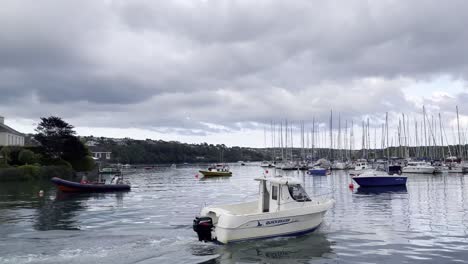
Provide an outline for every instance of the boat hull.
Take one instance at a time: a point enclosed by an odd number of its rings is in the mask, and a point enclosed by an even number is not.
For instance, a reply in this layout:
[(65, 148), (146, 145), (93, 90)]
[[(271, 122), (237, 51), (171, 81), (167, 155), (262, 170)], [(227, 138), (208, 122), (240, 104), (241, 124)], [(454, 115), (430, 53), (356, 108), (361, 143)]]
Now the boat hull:
[(406, 185), (407, 179), (407, 177), (403, 176), (367, 176), (369, 177), (363, 176), (359, 176), (357, 177), (353, 177), (353, 180), (361, 186), (365, 187), (386, 186), (391, 186)]
[(232, 176), (232, 172), (228, 171), (230, 172), (216, 171), (212, 171), (200, 170), (199, 172), (205, 177), (228, 177)]
[(404, 167), (402, 170), (403, 173), (411, 173), (428, 174), (433, 174), (435, 170), (435, 168), (433, 167)]
[(330, 201), (317, 205), (289, 210), (276, 212), (248, 215), (241, 216), (241, 215), (224, 214), (220, 216), (218, 222), (215, 226), (214, 231), (214, 236), (217, 242), (224, 244), (238, 242), (248, 240), (261, 239), (285, 236), (293, 236), (303, 234), (314, 231), (323, 221), (323, 217), (328, 209), (335, 203), (332, 199)]
[(50, 180), (57, 186), (60, 191), (67, 192), (83, 192), (87, 193), (94, 192), (107, 192), (124, 191), (128, 191), (132, 188), (127, 184), (83, 184), (75, 182), (69, 181), (55, 177)]
[(309, 172), (310, 175), (319, 176), (326, 176), (328, 172), (326, 169), (310, 169)]

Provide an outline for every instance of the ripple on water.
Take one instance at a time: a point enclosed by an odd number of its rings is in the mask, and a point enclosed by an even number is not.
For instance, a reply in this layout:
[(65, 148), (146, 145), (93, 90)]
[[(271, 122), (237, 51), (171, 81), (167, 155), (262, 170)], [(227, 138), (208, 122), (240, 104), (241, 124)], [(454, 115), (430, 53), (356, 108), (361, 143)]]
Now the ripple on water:
[(205, 204), (220, 204), (250, 200), (257, 192), (257, 184), (252, 179), (262, 174), (262, 170), (255, 166), (232, 166), (233, 176), (228, 178), (195, 178), (198, 168), (168, 169), (129, 175), (133, 187), (131, 192), (115, 194), (70, 195), (56, 194), (54, 188), (48, 183), (44, 183), (45, 196), (39, 199), (30, 185), (23, 192), (5, 185), (0, 186), (0, 263), (7, 263), (188, 263), (395, 263), (435, 263), (464, 262), (468, 257), (468, 177), (459, 175), (424, 176), (418, 175), (409, 175), (407, 187), (402, 189), (348, 189), (349, 178), (343, 171), (336, 171), (328, 177), (315, 177), (295, 172), (286, 173), (304, 180), (307, 186), (328, 187), (337, 203), (326, 215), (320, 228), (314, 233), (299, 237), (268, 239), (230, 245), (220, 245), (198, 242), (191, 226), (193, 219)]

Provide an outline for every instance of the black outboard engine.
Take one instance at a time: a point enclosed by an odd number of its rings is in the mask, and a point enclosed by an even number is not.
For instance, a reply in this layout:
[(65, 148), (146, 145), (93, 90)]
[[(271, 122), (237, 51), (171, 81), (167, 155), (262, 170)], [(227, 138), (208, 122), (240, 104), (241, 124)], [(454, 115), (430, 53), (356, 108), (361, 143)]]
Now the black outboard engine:
[(213, 229), (213, 223), (211, 218), (209, 217), (196, 217), (193, 221), (193, 230), (197, 233), (199, 241), (204, 241), (204, 242), (208, 241), (212, 241), (212, 237), (211, 233)]

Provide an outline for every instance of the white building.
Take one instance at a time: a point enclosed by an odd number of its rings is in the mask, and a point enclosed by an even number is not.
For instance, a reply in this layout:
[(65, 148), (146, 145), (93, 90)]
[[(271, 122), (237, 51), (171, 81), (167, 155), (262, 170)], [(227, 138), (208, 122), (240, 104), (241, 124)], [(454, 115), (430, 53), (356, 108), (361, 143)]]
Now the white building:
[(23, 134), (15, 130), (4, 124), (4, 117), (0, 116), (0, 146), (24, 146), (24, 143), (25, 139)]

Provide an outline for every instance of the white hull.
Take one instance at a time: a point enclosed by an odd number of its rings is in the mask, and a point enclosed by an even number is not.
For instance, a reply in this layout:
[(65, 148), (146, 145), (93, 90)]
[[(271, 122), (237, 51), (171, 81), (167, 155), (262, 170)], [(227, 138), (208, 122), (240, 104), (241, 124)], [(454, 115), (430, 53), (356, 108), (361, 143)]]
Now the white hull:
[(422, 167), (414, 166), (410, 166), (408, 167), (404, 167), (402, 170), (403, 173), (412, 173), (429, 174), (433, 174), (435, 170), (435, 168), (433, 167)]
[(447, 171), (449, 172), (447, 173), (462, 173), (463, 171), (463, 167), (454, 167), (450, 168), (450, 166)]
[[(268, 213), (262, 213), (247, 215), (240, 215), (222, 214), (215, 226), (213, 234), (217, 241), (223, 244), (245, 240), (298, 234), (312, 231), (320, 225), (324, 215), (329, 208), (333, 205), (333, 201), (329, 201), (319, 205), (309, 206), (283, 211)], [(205, 214), (202, 215), (210, 216), (210, 209), (206, 207)], [(258, 202), (252, 202), (249, 206), (256, 206)]]
[(336, 162), (338, 163), (334, 163), (332, 167), (332, 169), (337, 170), (343, 170), (347, 169), (347, 164), (342, 162)]

